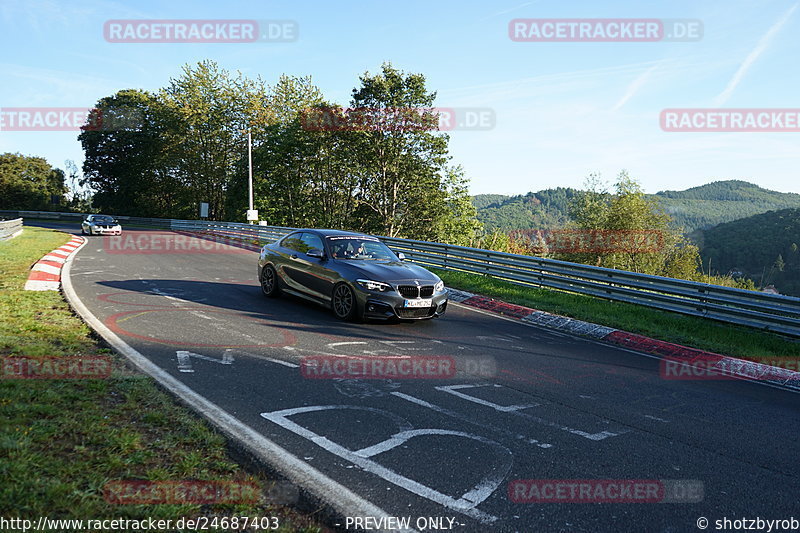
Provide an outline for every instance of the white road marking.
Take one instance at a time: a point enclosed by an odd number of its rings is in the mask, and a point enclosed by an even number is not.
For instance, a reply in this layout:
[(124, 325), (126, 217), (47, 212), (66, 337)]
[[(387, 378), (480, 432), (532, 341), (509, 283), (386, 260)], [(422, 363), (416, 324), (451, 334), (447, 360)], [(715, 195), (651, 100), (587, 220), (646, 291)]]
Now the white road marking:
[(179, 350), (175, 352), (178, 360), (178, 367), (180, 372), (194, 372), (190, 358), (195, 358), (209, 361), (225, 365), (229, 365), (233, 364), (234, 360), (231, 349), (227, 349), (223, 354), (222, 360), (184, 350)]
[(289, 362), (264, 356), (259, 356), (259, 358), (278, 364), (292, 368), (297, 368), (300, 366), (299, 365)]
[(200, 318), (207, 320), (213, 320), (215, 319), (211, 317), (204, 314), (200, 311), (195, 311), (193, 310), (189, 313)]
[(176, 354), (178, 361), (178, 368), (180, 372), (187, 373), (193, 373), (194, 371), (192, 367), (191, 360), (187, 351), (177, 351)]
[(367, 342), (363, 341), (349, 341), (347, 342), (338, 342), (330, 343), (325, 346), (329, 347), (333, 347), (347, 345), (361, 345), (368, 344)]
[(431, 347), (429, 345), (417, 346), (411, 347), (406, 345), (418, 345), (417, 341), (392, 340), (392, 341), (383, 340), (379, 340), (379, 342), (393, 348), (404, 351), (424, 351), (431, 350)]
[(514, 433), (501, 428), (489, 426), (475, 422), (471, 417), (458, 413), (404, 393), (396, 392), (391, 392), (390, 394), (427, 408), (442, 414), (486, 428), (487, 426), (494, 431), (498, 431), (507, 435), (513, 438), (522, 440), (535, 445), (541, 448), (552, 448), (553, 444), (541, 443), (536, 439), (530, 438), (524, 435)]
[[(284, 346), (283, 349), (289, 351), (301, 353), (306, 353), (312, 356), (348, 357), (358, 357), (355, 355), (351, 355), (340, 353), (329, 352), (315, 349), (303, 348), (295, 346)], [(374, 355), (381, 355), (387, 357), (391, 357), (401, 359), (414, 357), (410, 355), (396, 355), (389, 352), (369, 351), (362, 351), (361, 354)]]
[[(458, 392), (457, 389), (472, 388), (489, 386), (481, 384), (481, 385), (466, 384), (464, 385), (456, 385), (435, 387), (435, 389), (454, 395), (475, 403), (493, 408), (494, 409), (501, 412), (510, 412), (517, 411), (528, 408), (540, 406), (541, 404), (537, 403), (521, 404), (518, 405), (504, 406), (479, 398)], [(494, 387), (501, 387), (498, 385), (494, 385)]]
[(650, 419), (662, 422), (668, 423), (669, 421), (665, 419), (649, 415), (644, 415), (644, 417)]
[[(304, 407), (261, 413), (262, 417), (294, 433), (304, 437), (327, 451), (336, 455), (387, 481), (418, 495), (453, 510), (464, 514), (484, 523), (496, 522), (497, 517), (478, 510), (476, 506), (490, 496), (505, 478), (512, 467), (510, 450), (495, 442), (480, 436), (454, 431), (429, 429), (421, 430), (411, 430), (407, 422), (393, 414), (382, 410), (367, 407), (335, 405)], [(497, 468), (474, 487), (457, 499), (401, 475), (356, 452), (346, 448), (288, 419), (288, 417), (298, 414), (332, 409), (353, 409), (375, 412), (400, 422), (401, 431), (390, 438), (394, 447), (416, 436), (431, 434), (454, 436), (476, 440), (501, 451), (506, 457), (505, 468)], [(369, 454), (369, 448), (361, 451)]]
[[(521, 412), (517, 409), (513, 410), (503, 411), (513, 415), (522, 417), (540, 424), (578, 435), (593, 441), (599, 441), (609, 437), (618, 436), (628, 431), (615, 432), (603, 431), (596, 433), (590, 433), (558, 424), (527, 413)], [(481, 385), (457, 385), (451, 386), (434, 387), (438, 390), (452, 394), (475, 403), (492, 407), (499, 411), (502, 409), (497, 409), (496, 404), (458, 392), (452, 389), (475, 387)]]
[(149, 290), (149, 292), (166, 298), (173, 301), (179, 302), (184, 301), (181, 299), (173, 296), (156, 287), (155, 287)]
[(509, 342), (513, 342), (512, 340), (508, 339), (498, 336), (486, 336), (480, 335), (476, 337), (478, 340), (485, 341), (492, 341)]
[(232, 354), (234, 353), (241, 354), (245, 356), (250, 357), (257, 359), (264, 360), (285, 366), (292, 368), (298, 368), (299, 365), (289, 362), (278, 359), (249, 352), (239, 349), (234, 349), (228, 348), (223, 355), (224, 360), (226, 356), (230, 356), (232, 361)]

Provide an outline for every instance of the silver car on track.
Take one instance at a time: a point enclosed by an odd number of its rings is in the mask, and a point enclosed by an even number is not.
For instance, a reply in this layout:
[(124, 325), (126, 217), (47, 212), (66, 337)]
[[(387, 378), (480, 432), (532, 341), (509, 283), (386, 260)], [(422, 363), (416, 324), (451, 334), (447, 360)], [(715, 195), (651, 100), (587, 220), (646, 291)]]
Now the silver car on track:
[(118, 221), (109, 215), (93, 214), (85, 217), (81, 225), (82, 234), (87, 235), (121, 235), (122, 231), (122, 228)]

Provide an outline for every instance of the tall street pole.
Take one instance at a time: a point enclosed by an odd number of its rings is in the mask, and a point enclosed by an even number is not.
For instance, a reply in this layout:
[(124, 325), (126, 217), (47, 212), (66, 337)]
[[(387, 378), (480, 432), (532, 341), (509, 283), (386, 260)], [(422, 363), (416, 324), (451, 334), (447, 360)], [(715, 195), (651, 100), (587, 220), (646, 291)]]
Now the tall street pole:
[[(248, 129), (248, 157), (249, 193), (249, 208), (252, 212), (253, 208), (254, 210), (253, 189), (252, 158), (252, 148), (251, 133)], [(249, 223), (253, 224), (254, 220)]]

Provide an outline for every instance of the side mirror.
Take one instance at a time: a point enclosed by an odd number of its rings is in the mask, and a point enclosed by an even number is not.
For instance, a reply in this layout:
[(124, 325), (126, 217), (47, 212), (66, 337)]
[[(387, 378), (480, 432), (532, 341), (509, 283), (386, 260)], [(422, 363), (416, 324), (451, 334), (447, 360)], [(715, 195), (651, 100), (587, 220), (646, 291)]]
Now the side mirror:
[(402, 261), (406, 260), (406, 257), (404, 253), (400, 252), (396, 254), (398, 255), (397, 256), (400, 261)]
[(310, 248), (306, 253), (307, 256), (310, 257), (321, 259), (324, 257), (324, 252), (321, 250), (317, 248)]

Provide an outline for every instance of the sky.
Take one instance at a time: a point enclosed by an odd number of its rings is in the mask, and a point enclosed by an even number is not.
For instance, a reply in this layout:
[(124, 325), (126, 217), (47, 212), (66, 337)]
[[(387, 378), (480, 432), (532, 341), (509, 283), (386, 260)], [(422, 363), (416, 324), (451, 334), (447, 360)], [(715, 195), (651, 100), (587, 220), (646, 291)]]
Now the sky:
[[(658, 119), (665, 108), (800, 109), (800, 12), (797, 1), (670, 0), (646, 2), (602, 1), (466, 1), (462, 0), (334, 1), (323, 0), (192, 2), (184, 1), (0, 0), (0, 109), (19, 107), (91, 107), (101, 98), (132, 87), (156, 92), (180, 74), (182, 66), (210, 58), (226, 69), (274, 83), (281, 74), (310, 76), (327, 99), (346, 106), (363, 72), (377, 73), (385, 60), (404, 71), (424, 74), (428, 89), (437, 92), (437, 107), (490, 110), (489, 127), (449, 131), (452, 163), (461, 165), (471, 182), (470, 193), (520, 194), (558, 186), (580, 187), (592, 172), (611, 183), (623, 168), (649, 192), (683, 189), (722, 179), (744, 179), (773, 190), (800, 193), (800, 132), (664, 132)], [(296, 39), (285, 42), (216, 43), (163, 43), (109, 42), (102, 31), (106, 20), (244, 19), (292, 21), (297, 30)], [(512, 19), (635, 19), (689, 19), (702, 22), (702, 37), (685, 41), (631, 42), (517, 42), (508, 35)], [(82, 164), (82, 150), (76, 132), (38, 131), (0, 131), (0, 151), (45, 157), (51, 165), (62, 168), (67, 159)]]

